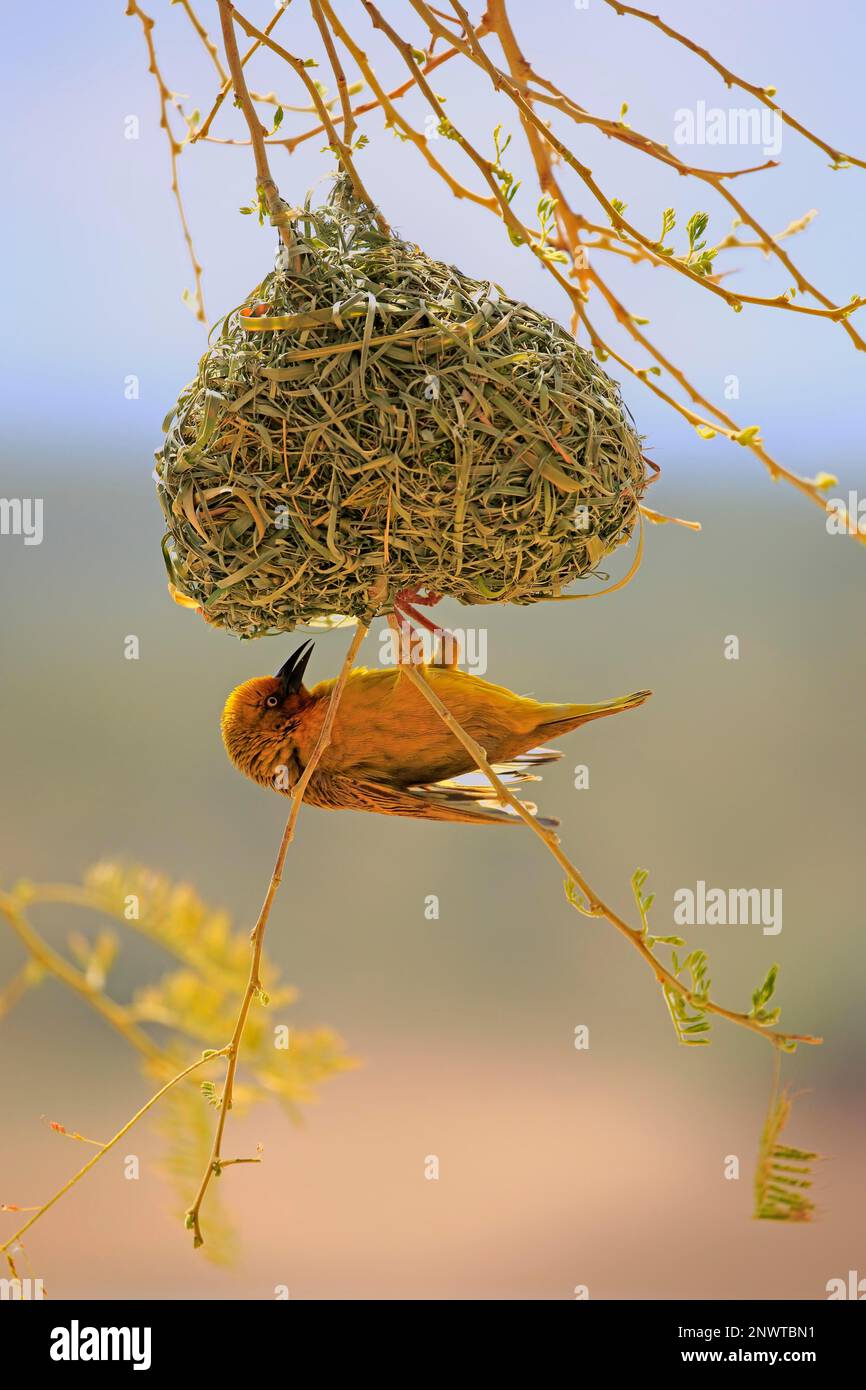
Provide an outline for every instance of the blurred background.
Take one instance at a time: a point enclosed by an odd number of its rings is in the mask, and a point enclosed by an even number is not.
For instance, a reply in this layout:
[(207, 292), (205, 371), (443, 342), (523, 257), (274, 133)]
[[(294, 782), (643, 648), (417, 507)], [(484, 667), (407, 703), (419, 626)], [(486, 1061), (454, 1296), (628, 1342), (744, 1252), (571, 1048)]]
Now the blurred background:
[[(143, 1160), (140, 1182), (124, 1181), (121, 1146), (26, 1240), (30, 1269), (55, 1297), (270, 1298), (281, 1284), (296, 1298), (568, 1299), (584, 1284), (593, 1298), (823, 1298), (827, 1279), (865, 1272), (862, 898), (864, 737), (863, 547), (827, 532), (820, 512), (726, 441), (705, 442), (633, 380), (623, 392), (663, 476), (648, 499), (655, 508), (702, 521), (702, 533), (654, 527), (637, 581), (599, 604), (439, 610), (446, 622), (487, 628), (488, 678), (545, 699), (593, 700), (649, 686), (655, 697), (638, 712), (575, 734), (537, 792), (544, 810), (561, 817), (563, 845), (607, 900), (631, 914), (629, 879), (638, 864), (649, 869), (655, 931), (673, 931), (673, 891), (696, 884), (783, 889), (784, 930), (771, 938), (754, 926), (688, 928), (689, 944), (708, 950), (716, 999), (742, 1009), (772, 960), (779, 961), (783, 1026), (826, 1036), (783, 1066), (798, 1098), (788, 1139), (827, 1156), (817, 1170), (817, 1220), (803, 1227), (751, 1221), (753, 1160), (771, 1085), (772, 1049), (743, 1031), (717, 1023), (711, 1049), (679, 1049), (651, 975), (610, 927), (577, 916), (564, 901), (560, 873), (529, 832), (435, 826), (305, 809), (270, 924), (267, 949), (302, 996), (285, 1021), (335, 1027), (363, 1067), (327, 1083), (297, 1129), (267, 1107), (229, 1120), (232, 1152), (265, 1144), (265, 1162), (221, 1179), (242, 1240), (238, 1261), (218, 1269), (193, 1252), (160, 1169), (160, 1136), (148, 1121), (124, 1145)], [(251, 925), (270, 873), (287, 807), (236, 775), (223, 754), (217, 722), (226, 693), (245, 677), (277, 669), (295, 638), (241, 644), (169, 602), (159, 544), (163, 530), (150, 472), (163, 418), (205, 347), (205, 332), (180, 298), (192, 280), (170, 190), (167, 151), (140, 26), (120, 5), (50, 3), (9, 15), (5, 48), (7, 196), (2, 495), (44, 498), (44, 543), (2, 536), (2, 881), (75, 879), (100, 856), (128, 856), (183, 880)], [(838, 496), (863, 487), (863, 364), (841, 329), (821, 320), (747, 307), (740, 316), (672, 274), (618, 263), (601, 269), (700, 388), (722, 403), (726, 377), (740, 382), (732, 412), (796, 472), (838, 474)], [(48, 1132), (45, 1116), (91, 1136), (112, 1134), (153, 1089), (116, 1036), (61, 985), (47, 981), (0, 1022), (0, 1203), (39, 1204), (89, 1155)], [(683, 49), (595, 0), (511, 2), (512, 21), (534, 66), (595, 113), (618, 116), (672, 145), (677, 109), (750, 105)], [(830, 0), (822, 8), (818, 63), (815, 6), (797, 0), (698, 6), (663, 0), (662, 15), (749, 79), (778, 87), (780, 101), (812, 130), (861, 156), (866, 146), (858, 64), (865, 32), (862, 6)], [(392, 223), (426, 250), (567, 320), (565, 299), (488, 212), (455, 200), (373, 112), (361, 171)], [(779, 169), (740, 180), (736, 191), (774, 231), (815, 207), (820, 216), (788, 249), (837, 303), (862, 292), (863, 171), (831, 172), (825, 155), (784, 130)], [(236, 213), (255, 187), (249, 150), (197, 144), (179, 162), (210, 322), (238, 302), (271, 264), (273, 232)], [(573, 147), (640, 226), (654, 228), (663, 208), (711, 209), (710, 241), (728, 231), (729, 213), (710, 194), (586, 130), (568, 132)], [(216, 79), (179, 6), (149, 0), (163, 73), (191, 109), (208, 110)], [(435, 73), (451, 117), (489, 150), (498, 121), (514, 132), (509, 166), (532, 179), (512, 111), (455, 61)], [(326, 195), (329, 160), (318, 137), (272, 162), (283, 196)], [(730, 258), (729, 287), (770, 295), (788, 287), (784, 273), (745, 250)], [(122, 1000), (161, 965), (153, 950), (130, 933), (110, 985)], [(358, 6), (340, 7), (389, 87), (403, 77)], [(299, 0), (280, 23), (294, 53), (320, 53), (308, 14)], [(715, 169), (763, 162), (762, 152), (724, 146), (682, 152)], [(335, 675), (348, 636), (320, 635), (309, 675)], [(302, 92), (263, 56), (253, 82), (303, 105)], [(69, 922), (63, 909), (41, 909), (37, 924), (62, 949)], [(21, 947), (0, 929), (0, 982), (21, 966)], [(213, 128), (219, 137), (244, 133), (228, 102)], [(415, 44), (425, 36), (406, 5), (399, 23)], [(441, 140), (437, 153), (468, 180), (473, 174)], [(248, 15), (263, 26), (273, 7), (250, 0)], [(574, 789), (575, 764), (589, 765), (590, 789)], [(304, 129), (309, 118), (286, 111), (284, 132)], [(724, 1179), (726, 1156), (740, 1157), (740, 1180)], [(421, 97), (409, 97), (405, 113), (423, 126)], [(140, 638), (140, 660), (123, 658), (128, 634)], [(439, 1156), (439, 1181), (424, 1179), (426, 1156)], [(590, 1049), (574, 1050), (576, 1026), (589, 1027)], [(375, 630), (361, 657), (374, 665), (380, 648)], [(439, 920), (425, 918), (426, 895), (440, 897)], [(722, 654), (729, 634), (740, 639), (738, 662)], [(216, 8), (203, 0), (201, 18), (217, 33)], [(123, 138), (128, 116), (140, 118), (139, 139)], [(567, 175), (577, 210), (594, 212)]]

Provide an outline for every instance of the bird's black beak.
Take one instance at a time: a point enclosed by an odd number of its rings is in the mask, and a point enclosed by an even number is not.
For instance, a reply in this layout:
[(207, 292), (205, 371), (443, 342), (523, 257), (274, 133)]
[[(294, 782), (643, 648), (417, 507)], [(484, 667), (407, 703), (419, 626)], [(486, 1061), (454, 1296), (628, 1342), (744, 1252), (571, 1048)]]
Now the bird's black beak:
[(314, 642), (310, 640), (297, 649), (276, 673), (276, 678), (281, 680), (283, 698), (293, 694), (297, 694), (301, 688), (304, 674), (312, 653)]

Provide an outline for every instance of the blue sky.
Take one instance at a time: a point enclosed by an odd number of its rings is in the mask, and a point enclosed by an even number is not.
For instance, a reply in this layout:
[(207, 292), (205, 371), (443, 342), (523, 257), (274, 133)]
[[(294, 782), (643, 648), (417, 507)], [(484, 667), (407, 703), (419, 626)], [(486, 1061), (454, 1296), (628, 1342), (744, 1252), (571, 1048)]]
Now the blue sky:
[[(180, 299), (191, 275), (168, 185), (167, 153), (139, 23), (107, 0), (14, 7), (6, 17), (6, 304), (4, 433), (17, 459), (47, 437), (101, 468), (148, 466), (162, 418), (204, 347), (204, 332)], [(755, 308), (738, 315), (672, 274), (608, 259), (602, 267), (633, 310), (649, 318), (657, 340), (717, 399), (731, 373), (741, 382), (735, 412), (744, 424), (761, 422), (767, 443), (785, 461), (808, 472), (827, 467), (855, 486), (862, 462), (862, 375), (866, 364), (839, 328), (825, 322)], [(778, 86), (780, 102), (829, 140), (866, 152), (866, 117), (859, 95), (866, 10), (853, 0), (829, 0), (819, 8), (802, 0), (732, 0), (724, 5), (661, 0), (654, 8), (749, 79)], [(591, 111), (615, 118), (626, 100), (631, 124), (673, 145), (678, 110), (750, 106), (748, 95), (729, 91), (705, 65), (642, 23), (615, 15), (599, 0), (581, 10), (570, 0), (511, 0), (512, 23), (533, 63)], [(490, 213), (451, 198), (412, 150), (384, 131), (378, 112), (365, 120), (370, 143), (359, 159), (368, 184), (395, 227), (430, 251), (566, 319), (565, 298), (526, 253), (514, 249)], [(820, 216), (790, 248), (806, 273), (840, 301), (866, 290), (862, 251), (866, 171), (831, 172), (823, 153), (784, 130), (779, 169), (737, 180), (736, 190), (773, 230), (817, 206)], [(249, 150), (199, 145), (184, 153), (179, 166), (190, 220), (205, 271), (206, 303), (211, 320), (239, 301), (271, 263), (272, 233), (237, 213), (254, 185)], [(673, 203), (682, 223), (698, 208), (711, 210), (711, 241), (727, 232), (731, 213), (711, 194), (585, 129), (559, 127), (608, 193), (626, 200), (635, 223), (652, 232), (665, 205)], [(723, 442), (703, 443), (635, 382), (625, 382), (625, 395), (657, 458), (667, 465), (761, 480), (761, 470)], [(434, 84), (453, 118), (488, 149), (498, 121), (515, 135), (509, 158), (517, 175), (532, 175), (510, 105), (494, 97), (480, 74), (453, 63), (439, 70)], [(195, 107), (208, 108), (216, 77), (177, 4), (147, 0), (165, 78)], [(324, 196), (330, 160), (316, 137), (290, 157), (276, 149), (273, 170), (287, 199), (298, 201), (317, 180)], [(787, 275), (752, 251), (731, 256), (729, 286), (768, 295), (787, 288)], [(340, 6), (389, 86), (404, 73), (357, 5)], [(296, 0), (279, 26), (287, 43), (302, 57), (320, 51), (305, 5)], [(676, 150), (711, 167), (728, 168), (762, 162), (761, 149), (733, 147)], [(299, 86), (265, 55), (254, 70), (253, 85), (301, 103)], [(391, 0), (387, 14), (416, 42), (422, 30), (408, 7)], [(243, 134), (236, 111), (225, 106), (213, 130), (216, 135)], [(474, 178), (458, 149), (436, 145), (456, 173)], [(578, 210), (598, 215), (569, 172), (564, 177)], [(249, 17), (263, 25), (273, 12), (266, 0), (248, 0)], [(125, 401), (122, 382), (129, 373), (140, 378), (140, 400)], [(133, 114), (141, 121), (139, 140), (124, 139), (124, 120)], [(423, 100), (412, 96), (404, 110), (423, 125)], [(201, 0), (199, 11), (216, 34), (215, 5)], [(286, 113), (283, 132), (301, 129), (304, 117)], [(534, 199), (517, 202), (526, 220), (533, 221)], [(855, 319), (866, 336), (866, 309)]]

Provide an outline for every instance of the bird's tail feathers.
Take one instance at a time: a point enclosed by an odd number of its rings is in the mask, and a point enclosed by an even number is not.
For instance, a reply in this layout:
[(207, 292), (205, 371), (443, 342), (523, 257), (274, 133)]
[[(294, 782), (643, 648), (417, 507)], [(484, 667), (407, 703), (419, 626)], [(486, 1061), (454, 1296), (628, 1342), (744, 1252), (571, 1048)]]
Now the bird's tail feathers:
[(541, 725), (542, 730), (547, 731), (551, 734), (562, 734), (593, 720), (622, 712), (639, 707), (651, 696), (652, 691), (642, 690), (628, 695), (592, 704), (574, 704), (558, 706), (558, 714)]
[[(422, 797), (428, 806), (441, 808), (444, 819), (460, 819), (464, 821), (488, 824), (522, 824), (521, 816), (510, 806), (501, 804), (493, 794), (488, 778), (479, 770), (409, 790), (414, 794)], [(558, 749), (538, 748), (509, 760), (491, 765), (497, 776), (509, 790), (524, 782), (541, 780), (532, 769), (559, 759), (562, 755)], [(523, 801), (524, 808), (546, 828), (554, 829), (560, 824), (557, 819), (538, 816), (538, 808), (533, 802)]]
[[(482, 787), (445, 782), (408, 790), (410, 795), (423, 802), (424, 808), (423, 814), (426, 818), (460, 822), (495, 825), (523, 825), (522, 819), (510, 805), (503, 805), (492, 795), (489, 782)], [(545, 828), (554, 829), (560, 824), (557, 819), (538, 816), (536, 803), (521, 801), (524, 808)]]
[[(552, 748), (539, 747), (517, 755), (509, 759), (491, 764), (493, 772), (508, 785), (541, 780), (535, 773), (534, 769), (559, 760), (563, 755), (561, 750)], [(489, 791), (490, 784), (484, 773), (479, 768), (450, 779), (445, 779), (435, 785), (442, 786), (454, 786), (459, 788), (476, 787)]]

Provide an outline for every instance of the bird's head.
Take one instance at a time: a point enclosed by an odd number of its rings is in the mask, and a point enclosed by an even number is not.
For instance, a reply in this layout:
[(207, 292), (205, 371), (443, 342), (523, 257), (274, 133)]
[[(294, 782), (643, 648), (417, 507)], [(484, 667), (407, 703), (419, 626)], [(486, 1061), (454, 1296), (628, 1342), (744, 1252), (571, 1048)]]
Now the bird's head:
[(238, 686), (230, 695), (224, 707), (221, 720), (222, 737), (230, 759), (241, 772), (263, 785), (276, 786), (275, 777), (279, 770), (285, 769), (285, 783), (276, 789), (288, 790), (300, 774), (300, 766), (292, 766), (294, 748), (292, 734), (310, 697), (302, 682), (314, 645), (309, 641), (296, 650), (274, 676), (255, 677)]

